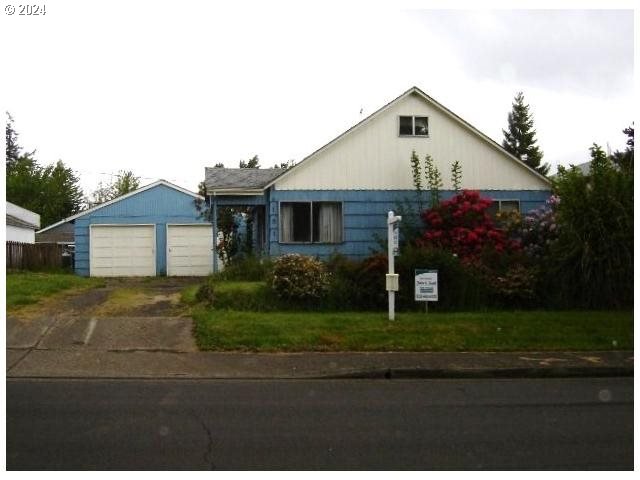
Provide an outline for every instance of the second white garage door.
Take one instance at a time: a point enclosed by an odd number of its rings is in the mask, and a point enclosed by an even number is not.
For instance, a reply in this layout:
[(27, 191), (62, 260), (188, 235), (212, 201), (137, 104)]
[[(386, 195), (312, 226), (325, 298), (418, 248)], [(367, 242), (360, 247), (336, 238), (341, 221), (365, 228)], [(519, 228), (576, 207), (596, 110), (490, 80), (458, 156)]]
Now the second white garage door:
[(116, 276), (156, 276), (155, 249), (155, 225), (90, 225), (90, 275), (99, 277)]
[(203, 225), (167, 225), (167, 276), (205, 276), (211, 274), (213, 270), (213, 230), (210, 224)]

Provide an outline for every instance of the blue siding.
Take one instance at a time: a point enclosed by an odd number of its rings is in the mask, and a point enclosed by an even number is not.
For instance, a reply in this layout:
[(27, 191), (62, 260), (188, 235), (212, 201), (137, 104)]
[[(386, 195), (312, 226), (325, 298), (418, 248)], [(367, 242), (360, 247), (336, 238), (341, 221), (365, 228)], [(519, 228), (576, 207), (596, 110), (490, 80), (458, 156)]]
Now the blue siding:
[[(287, 191), (271, 190), (267, 199), (268, 207), (268, 232), (269, 252), (272, 257), (288, 253), (300, 253), (325, 258), (335, 253), (340, 253), (353, 258), (362, 258), (382, 248), (377, 238), (386, 239), (386, 222), (387, 212), (407, 203), (416, 211), (418, 206), (414, 191)], [(343, 203), (343, 218), (344, 240), (341, 244), (280, 244), (278, 240), (279, 230), (279, 203), (283, 201), (335, 201)], [(521, 191), (491, 190), (481, 192), (482, 196), (494, 199), (520, 200), (521, 213), (526, 213), (543, 205), (552, 192), (525, 190)], [(455, 191), (445, 191), (441, 193), (441, 199), (447, 199), (455, 195)], [(428, 195), (425, 191), (424, 198), (426, 206)]]
[(154, 187), (75, 219), (75, 240), (76, 244), (75, 265), (76, 273), (83, 276), (88, 276), (90, 272), (90, 249), (89, 226), (100, 224), (156, 224), (156, 274), (161, 275), (166, 275), (166, 225), (184, 223), (208, 223), (199, 214), (195, 207), (194, 197), (164, 185)]

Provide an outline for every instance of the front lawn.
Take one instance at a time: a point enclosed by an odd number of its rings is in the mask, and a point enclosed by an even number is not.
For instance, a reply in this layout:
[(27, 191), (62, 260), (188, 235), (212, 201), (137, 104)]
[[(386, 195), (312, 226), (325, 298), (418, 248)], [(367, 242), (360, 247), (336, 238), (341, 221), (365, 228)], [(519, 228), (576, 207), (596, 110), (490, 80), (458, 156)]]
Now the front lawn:
[(6, 288), (7, 310), (10, 310), (20, 306), (37, 303), (41, 298), (49, 296), (61, 291), (71, 289), (96, 287), (105, 284), (103, 280), (95, 278), (87, 278), (67, 273), (49, 273), (19, 272), (19, 273), (6, 273)]
[(299, 351), (529, 351), (554, 350), (633, 350), (633, 312), (568, 312), (546, 311), (463, 313), (398, 313), (394, 322), (387, 321), (386, 313), (360, 312), (261, 312), (226, 310), (212, 310), (197, 306), (193, 313), (197, 343), (202, 350)]

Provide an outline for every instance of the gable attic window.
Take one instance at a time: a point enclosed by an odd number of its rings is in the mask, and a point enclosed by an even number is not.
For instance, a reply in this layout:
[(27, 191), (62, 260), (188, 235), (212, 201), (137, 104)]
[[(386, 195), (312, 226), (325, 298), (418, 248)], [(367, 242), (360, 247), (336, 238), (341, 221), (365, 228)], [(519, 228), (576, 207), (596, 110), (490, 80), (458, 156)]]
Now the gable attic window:
[(399, 136), (421, 136), (428, 137), (428, 117), (422, 116), (399, 116)]
[(342, 203), (338, 202), (280, 202), (280, 243), (341, 243), (343, 235)]

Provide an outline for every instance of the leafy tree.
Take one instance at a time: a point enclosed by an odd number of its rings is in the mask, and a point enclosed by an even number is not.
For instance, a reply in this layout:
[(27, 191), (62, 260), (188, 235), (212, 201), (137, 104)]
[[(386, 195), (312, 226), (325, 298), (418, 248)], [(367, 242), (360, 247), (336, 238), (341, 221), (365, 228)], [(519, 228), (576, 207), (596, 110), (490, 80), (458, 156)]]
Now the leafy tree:
[(81, 209), (83, 198), (83, 193), (79, 185), (79, 177), (77, 177), (71, 168), (66, 167), (62, 161), (58, 161), (55, 165), (49, 165), (42, 170), (43, 186), (43, 192), (46, 199), (40, 209), (41, 220), (44, 225), (48, 225), (72, 215), (76, 213)]
[(258, 155), (254, 155), (253, 157), (246, 162), (242, 160), (239, 163), (239, 168), (260, 168)]
[(140, 178), (135, 176), (132, 171), (119, 171), (117, 178), (113, 185), (113, 192), (114, 198), (125, 194), (138, 189), (140, 185)]
[(92, 198), (86, 202), (91, 206), (95, 206), (106, 202), (125, 194), (138, 189), (140, 184), (140, 178), (134, 175), (132, 171), (126, 171), (120, 170), (116, 177), (116, 180), (109, 183), (99, 182), (98, 187), (92, 194)]
[(71, 168), (66, 167), (62, 161), (46, 166), (41, 166), (34, 157), (35, 151), (28, 153), (23, 153), (17, 142), (18, 134), (14, 131), (12, 118), (7, 112), (6, 141), (7, 170), (6, 175), (6, 197), (9, 201), (39, 214), (41, 218), (41, 227), (45, 227), (62, 219), (78, 212), (82, 204), (82, 193), (79, 183), (79, 179)]
[(508, 115), (508, 131), (503, 130), (504, 139), (502, 145), (507, 151), (543, 175), (547, 175), (550, 167), (548, 163), (541, 164), (543, 153), (536, 144), (536, 132), (534, 127), (533, 117), (529, 110), (529, 105), (524, 103), (524, 96), (522, 92), (518, 92), (512, 104), (512, 110)]
[(214, 168), (225, 168), (224, 164), (220, 162), (221, 163), (216, 163), (214, 166)]
[(623, 172), (633, 175), (634, 144), (634, 127), (631, 126), (624, 129), (623, 132), (628, 138), (626, 142), (627, 146), (624, 151), (616, 151), (611, 156), (611, 161)]
[(280, 169), (287, 170), (291, 168), (295, 165), (295, 161), (292, 159), (286, 162), (281, 162), (280, 164), (276, 164), (272, 167), (275, 169)]

